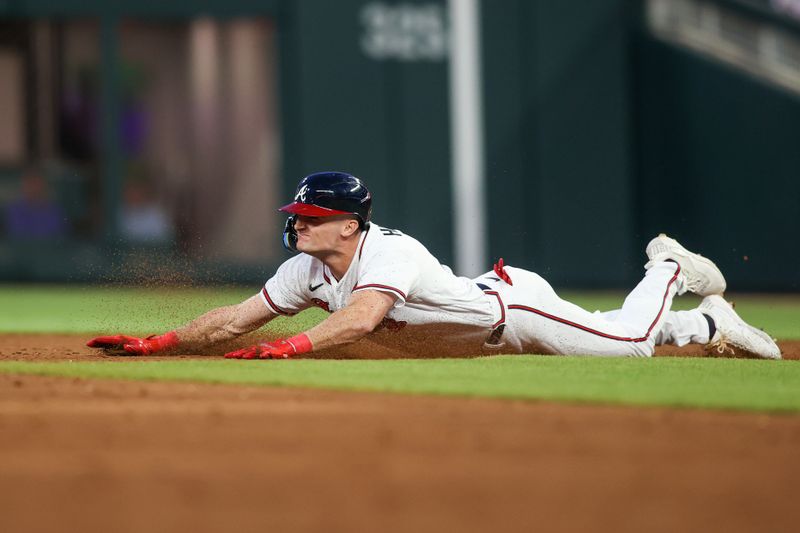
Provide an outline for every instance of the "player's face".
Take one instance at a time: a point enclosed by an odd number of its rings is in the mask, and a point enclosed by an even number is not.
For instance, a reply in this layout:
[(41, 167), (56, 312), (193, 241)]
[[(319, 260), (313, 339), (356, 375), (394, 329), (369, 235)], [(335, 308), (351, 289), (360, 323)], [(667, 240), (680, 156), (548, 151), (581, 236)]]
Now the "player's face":
[(312, 217), (297, 215), (294, 227), (298, 237), (297, 244), (298, 251), (309, 253), (335, 251), (342, 242), (343, 228), (352, 221), (352, 216)]

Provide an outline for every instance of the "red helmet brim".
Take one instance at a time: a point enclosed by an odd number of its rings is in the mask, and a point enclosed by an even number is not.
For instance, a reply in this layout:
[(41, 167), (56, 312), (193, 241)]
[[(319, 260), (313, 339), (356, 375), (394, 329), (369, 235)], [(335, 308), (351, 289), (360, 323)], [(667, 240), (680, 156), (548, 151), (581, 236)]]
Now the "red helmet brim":
[(280, 208), (279, 211), (299, 215), (313, 217), (323, 217), (346, 214), (353, 214), (345, 211), (336, 210), (310, 204), (305, 204), (297, 202), (293, 202)]

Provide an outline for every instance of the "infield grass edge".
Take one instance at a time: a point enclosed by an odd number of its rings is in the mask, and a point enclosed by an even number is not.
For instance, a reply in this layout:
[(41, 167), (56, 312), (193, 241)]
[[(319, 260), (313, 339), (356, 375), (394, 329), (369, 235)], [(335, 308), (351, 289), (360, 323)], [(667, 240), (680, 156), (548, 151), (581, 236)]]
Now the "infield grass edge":
[(91, 379), (113, 379), (188, 382), (238, 385), (316, 388), (333, 390), (491, 398), (514, 400), (713, 409), (792, 413), (800, 412), (800, 362), (726, 359), (657, 358), (653, 359), (603, 359), (599, 358), (532, 356), (496, 356), (471, 359), (238, 361), (206, 360), (91, 362), (46, 362), (0, 361), (0, 373), (28, 374)]

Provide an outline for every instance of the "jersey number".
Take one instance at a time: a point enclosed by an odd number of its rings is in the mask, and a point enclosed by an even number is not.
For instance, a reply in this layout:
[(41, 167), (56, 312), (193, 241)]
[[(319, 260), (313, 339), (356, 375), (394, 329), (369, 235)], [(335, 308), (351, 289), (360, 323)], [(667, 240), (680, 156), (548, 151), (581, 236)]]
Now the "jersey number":
[(395, 229), (385, 228), (380, 228), (380, 229), (384, 236), (401, 236), (403, 235), (400, 231)]

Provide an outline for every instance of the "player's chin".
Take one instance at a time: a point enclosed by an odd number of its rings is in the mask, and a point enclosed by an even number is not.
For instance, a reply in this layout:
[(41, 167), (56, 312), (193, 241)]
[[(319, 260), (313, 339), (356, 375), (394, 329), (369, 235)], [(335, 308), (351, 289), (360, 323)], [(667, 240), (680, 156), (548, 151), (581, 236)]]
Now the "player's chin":
[(313, 251), (313, 247), (310, 242), (308, 238), (301, 235), (299, 235), (296, 245), (296, 249), (301, 252), (308, 252)]

